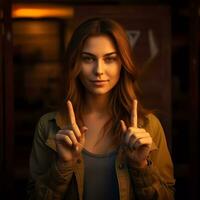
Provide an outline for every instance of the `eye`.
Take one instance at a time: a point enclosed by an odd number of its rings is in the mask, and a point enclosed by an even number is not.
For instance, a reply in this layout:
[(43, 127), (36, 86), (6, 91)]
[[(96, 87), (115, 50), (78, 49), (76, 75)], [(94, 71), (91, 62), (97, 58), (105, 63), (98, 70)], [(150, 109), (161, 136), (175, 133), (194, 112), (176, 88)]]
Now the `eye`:
[(87, 63), (91, 63), (95, 61), (95, 58), (90, 56), (82, 56), (81, 58), (83, 62)]
[(106, 63), (111, 63), (116, 61), (117, 59), (116, 55), (115, 57), (107, 57), (104, 59)]

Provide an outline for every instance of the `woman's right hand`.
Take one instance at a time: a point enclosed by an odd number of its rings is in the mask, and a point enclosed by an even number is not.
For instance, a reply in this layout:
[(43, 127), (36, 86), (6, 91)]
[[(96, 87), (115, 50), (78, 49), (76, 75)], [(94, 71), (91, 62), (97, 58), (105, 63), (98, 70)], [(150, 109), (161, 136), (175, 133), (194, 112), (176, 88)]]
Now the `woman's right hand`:
[(69, 162), (71, 161), (79, 155), (83, 148), (85, 141), (85, 134), (87, 130), (87, 127), (83, 126), (80, 130), (76, 122), (75, 114), (74, 111), (72, 103), (68, 99), (67, 103), (67, 106), (69, 115), (70, 123), (70, 127), (73, 129), (67, 129), (59, 130), (57, 133), (55, 138), (57, 151), (58, 153), (58, 162)]

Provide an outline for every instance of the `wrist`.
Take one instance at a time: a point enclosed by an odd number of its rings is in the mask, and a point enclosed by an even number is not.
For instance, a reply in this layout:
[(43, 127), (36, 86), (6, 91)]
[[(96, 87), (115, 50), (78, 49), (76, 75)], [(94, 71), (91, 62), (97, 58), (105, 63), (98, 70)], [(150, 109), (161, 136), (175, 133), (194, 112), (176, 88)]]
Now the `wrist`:
[(57, 159), (56, 164), (59, 170), (60, 171), (64, 170), (66, 168), (66, 164), (68, 166), (73, 166), (74, 163), (73, 160), (65, 161), (61, 159)]
[(128, 162), (130, 166), (130, 167), (144, 169), (142, 168), (146, 168), (148, 166), (148, 162), (147, 159), (144, 160), (140, 162), (134, 161), (130, 159), (129, 158)]

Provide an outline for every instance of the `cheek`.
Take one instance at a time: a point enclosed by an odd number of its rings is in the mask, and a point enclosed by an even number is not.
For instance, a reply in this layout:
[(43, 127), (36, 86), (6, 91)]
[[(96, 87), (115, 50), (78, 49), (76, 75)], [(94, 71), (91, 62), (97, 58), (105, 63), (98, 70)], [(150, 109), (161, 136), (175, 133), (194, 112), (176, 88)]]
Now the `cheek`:
[(116, 66), (112, 68), (113, 69), (109, 71), (110, 76), (111, 76), (116, 79), (116, 82), (118, 80), (120, 76), (121, 66)]
[(88, 79), (90, 79), (92, 72), (92, 67), (91, 66), (87, 66), (83, 65), (82, 67), (81, 65), (81, 70), (79, 75), (80, 81), (81, 81), (83, 85), (87, 84)]
[(82, 65), (81, 67), (81, 71), (80, 72), (81, 76), (87, 76), (91, 74), (92, 72), (92, 66), (88, 65)]

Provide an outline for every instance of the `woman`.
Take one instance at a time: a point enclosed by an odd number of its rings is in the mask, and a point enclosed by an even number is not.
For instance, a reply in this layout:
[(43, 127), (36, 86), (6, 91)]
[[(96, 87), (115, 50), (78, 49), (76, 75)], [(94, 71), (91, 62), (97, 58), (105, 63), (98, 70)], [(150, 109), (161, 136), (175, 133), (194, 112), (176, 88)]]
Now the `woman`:
[(110, 19), (104, 18), (91, 18), (79, 25), (73, 34), (68, 46), (66, 53), (66, 64), (65, 68), (66, 82), (66, 101), (60, 110), (54, 113), (48, 113), (41, 118), (36, 129), (30, 161), (30, 171), (31, 177), (29, 187), (29, 193), (30, 199), (65, 199), (69, 200), (82, 199), (88, 200), (109, 199), (117, 200), (148, 199), (173, 199), (174, 189), (173, 166), (167, 146), (165, 136), (159, 120), (152, 114), (143, 109), (141, 105), (137, 100), (137, 88), (135, 87), (136, 69), (133, 63), (132, 52), (124, 29), (116, 22)]

